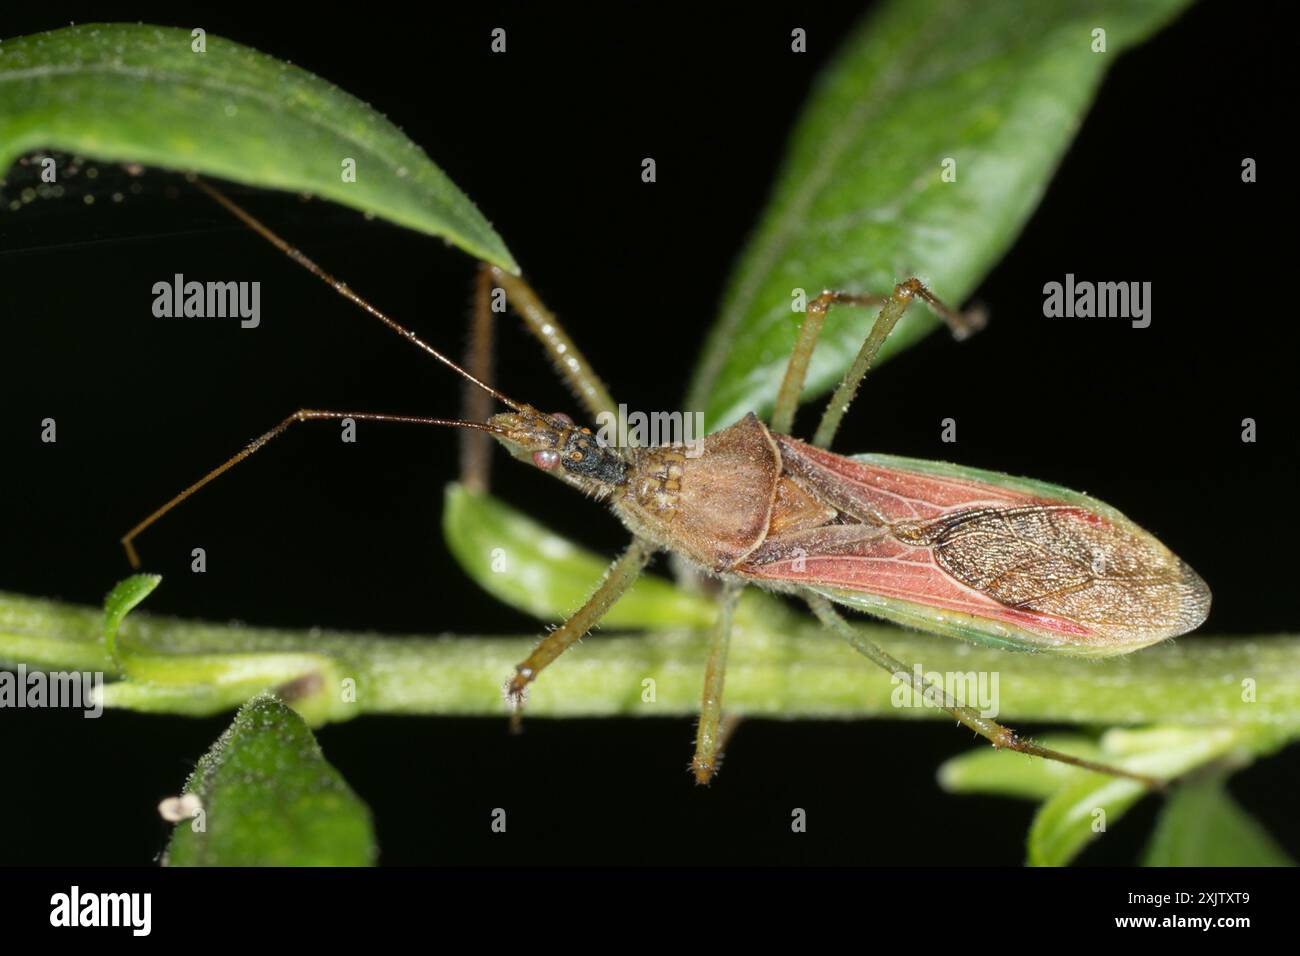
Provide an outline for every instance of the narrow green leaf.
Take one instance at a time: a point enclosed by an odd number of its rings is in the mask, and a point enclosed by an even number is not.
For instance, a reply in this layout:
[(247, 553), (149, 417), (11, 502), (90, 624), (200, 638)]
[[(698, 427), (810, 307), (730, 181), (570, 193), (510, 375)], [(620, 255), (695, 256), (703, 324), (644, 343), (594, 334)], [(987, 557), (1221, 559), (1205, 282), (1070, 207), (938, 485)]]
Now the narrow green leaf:
[[(710, 430), (752, 411), (762, 414), (770, 409), (802, 316), (792, 311), (792, 291), (803, 288), (811, 297), (824, 288), (882, 292), (915, 273), (942, 299), (959, 306), (1012, 243), (1034, 208), (1081, 121), (1106, 70), (1122, 51), (1151, 35), (1188, 4), (1188, 0), (1099, 0), (1095, 2), (1024, 3), (1019, 0), (893, 0), (854, 32), (818, 84), (794, 132), (775, 190), (729, 284), (721, 312), (696, 369), (686, 407), (703, 410)], [(831, 311), (810, 370), (807, 397), (823, 392), (847, 369), (866, 334), (871, 317), (858, 308)], [(913, 306), (885, 343), (882, 359), (915, 343), (939, 323), (923, 306)], [(943, 161), (955, 160), (956, 181), (941, 180)], [(1095, 29), (1105, 29), (1106, 52), (1093, 52)]]
[(1179, 788), (1163, 810), (1143, 859), (1143, 866), (1187, 866), (1210, 867), (1262, 866), (1295, 866), (1294, 862), (1257, 821), (1236, 803), (1226, 791), (1220, 779), (1192, 782)]
[(106, 597), (104, 610), (103, 633), (104, 644), (109, 656), (118, 667), (122, 666), (125, 655), (121, 653), (117, 640), (117, 635), (122, 622), (128, 613), (148, 596), (161, 583), (161, 575), (138, 574), (120, 581)]
[(292, 709), (269, 695), (250, 700), (238, 713), (233, 723), (198, 764), (183, 790), (199, 797), (202, 809), (198, 817), (177, 824), (165, 858), (168, 866), (360, 866), (373, 864), (376, 848), (369, 811), (334, 768), (326, 762), (310, 730)]
[[(1065, 783), (1041, 805), (1028, 834), (1028, 861), (1031, 865), (1051, 866), (1066, 865), (1091, 841), (1113, 826), (1148, 790), (1139, 782), (1072, 768)], [(1125, 769), (1163, 779), (1172, 779), (1229, 754), (1244, 763), (1252, 747), (1267, 738), (1247, 728), (1162, 726), (1138, 731), (1112, 730), (1103, 736), (1101, 759)]]
[[(138, 163), (215, 176), (255, 186), (315, 194), (447, 240), (475, 256), (514, 272), (518, 269), (501, 239), (470, 201), (412, 140), (371, 107), (314, 74), (219, 36), (207, 35), (205, 52), (197, 52), (189, 30), (133, 24), (89, 24), (0, 42), (0, 176), (19, 155), (40, 148), (68, 151), (108, 161)], [(344, 160), (355, 160), (355, 182), (344, 181)]]
[(1028, 841), (1028, 864), (1036, 866), (1059, 866), (1068, 864), (1090, 841), (1097, 838), (1122, 817), (1147, 792), (1142, 785), (1133, 781), (1089, 772), (1086, 777), (1079, 777), (1059, 789), (1039, 810), (1031, 826)]
[(118, 679), (100, 689), (100, 703), (107, 707), (124, 707), (144, 712), (164, 712), (203, 715), (235, 708), (261, 693), (274, 692), (292, 704), (302, 717), (314, 725), (354, 717), (358, 710), (337, 691), (342, 678), (337, 661), (329, 656), (310, 652), (205, 654), (196, 645), (171, 648), (172, 653), (159, 653), (155, 647), (123, 647), (116, 638), (124, 617), (161, 583), (161, 575), (135, 575), (120, 582), (106, 598), (102, 629), (104, 645)]
[[(446, 543), (464, 571), (477, 583), (500, 601), (543, 620), (560, 620), (579, 608), (600, 582), (613, 559), (605, 559), (575, 545), (489, 495), (476, 494), (457, 484), (448, 485), (442, 521)], [(611, 609), (601, 624), (607, 628), (708, 627), (714, 618), (713, 602), (687, 593), (661, 578), (645, 574)]]
[(273, 692), (286, 701), (312, 726), (349, 719), (360, 712), (348, 695), (340, 692), (345, 675), (336, 659), (317, 653), (241, 653), (208, 655), (187, 652), (170, 655), (132, 653), (126, 660), (125, 678), (104, 685), (100, 697), (105, 707), (122, 707), (144, 712), (182, 713), (198, 716), (234, 709), (260, 693)]

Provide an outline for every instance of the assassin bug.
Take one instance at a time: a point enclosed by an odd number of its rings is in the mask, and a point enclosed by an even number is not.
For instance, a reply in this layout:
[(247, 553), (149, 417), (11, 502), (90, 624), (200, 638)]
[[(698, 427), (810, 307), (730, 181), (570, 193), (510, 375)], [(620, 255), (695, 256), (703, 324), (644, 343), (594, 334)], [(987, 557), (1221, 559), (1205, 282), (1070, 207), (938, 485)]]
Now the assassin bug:
[[(347, 418), (457, 427), (468, 430), (463, 459), (467, 484), (486, 486), (488, 434), (514, 455), (608, 505), (634, 537), (581, 609), (541, 641), (504, 687), (517, 724), (528, 687), (540, 672), (594, 627), (658, 551), (674, 552), (722, 582), (692, 767), (700, 784), (715, 774), (724, 735), (721, 702), (733, 610), (742, 588), (751, 584), (803, 598), (821, 622), (882, 668), (935, 697), (959, 722), (1001, 747), (1159, 786), (1162, 781), (1045, 748), (946, 695), (865, 637), (835, 609), (839, 603), (909, 626), (1007, 648), (1103, 657), (1126, 653), (1198, 627), (1208, 613), (1211, 593), (1197, 574), (1148, 533), (1102, 502), (1058, 486), (959, 466), (878, 455), (845, 457), (826, 450), (877, 352), (913, 299), (919, 298), (943, 318), (959, 338), (979, 327), (983, 318), (950, 309), (914, 277), (884, 296), (827, 291), (810, 301), (768, 426), (752, 414), (705, 438), (703, 455), (688, 457), (681, 446), (608, 447), (564, 413), (549, 414), (514, 400), (488, 383), (492, 328), (488, 297), (497, 285), (551, 355), (567, 385), (589, 414), (613, 413), (617, 406), (583, 355), (523, 279), (486, 264), (479, 269), (468, 371), (371, 305), (214, 188), (196, 179), (198, 187), (309, 272), (461, 376), (467, 384), (466, 420), (305, 409), (296, 412), (145, 518), (121, 539), (132, 565), (139, 566), (133, 540), (166, 512), (298, 422)], [(831, 305), (882, 306), (856, 359), (831, 398), (811, 444), (788, 435), (811, 355)], [(490, 415), (492, 399), (509, 409)]]

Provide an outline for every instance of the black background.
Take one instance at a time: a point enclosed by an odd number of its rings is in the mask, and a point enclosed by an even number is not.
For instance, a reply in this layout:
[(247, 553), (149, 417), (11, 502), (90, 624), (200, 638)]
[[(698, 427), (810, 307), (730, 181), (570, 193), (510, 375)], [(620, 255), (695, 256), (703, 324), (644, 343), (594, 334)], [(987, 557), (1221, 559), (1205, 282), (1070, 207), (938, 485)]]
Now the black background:
[[(1249, 635), (1294, 630), (1293, 515), (1284, 500), (1296, 487), (1292, 362), (1278, 329), (1293, 322), (1277, 229), (1281, 188), (1270, 157), (1284, 34), (1264, 6), (1210, 2), (1116, 64), (1029, 228), (976, 293), (994, 317), (989, 330), (961, 347), (937, 335), (876, 374), (836, 447), (940, 458), (1059, 482), (1101, 496), (1156, 533), (1210, 582), (1216, 598), (1206, 633)], [(93, 16), (202, 27), (299, 64), (339, 84), (393, 118), (476, 201), (622, 400), (637, 408), (675, 408), (737, 252), (762, 209), (789, 130), (814, 76), (861, 12), (857, 9), (680, 10), (552, 16), (506, 8), (324, 14), (123, 8)], [(288, 412), (307, 405), (433, 415), (455, 412), (459, 388), (441, 369), (366, 319), (172, 176), (150, 171), (122, 204), (110, 195), (130, 179), (108, 166), (88, 192), (0, 213), (0, 588), (95, 605), (127, 569), (116, 540), (138, 517)], [(750, 722), (739, 731), (716, 785), (697, 790), (686, 773), (694, 728), (685, 720), (534, 721), (515, 739), (500, 720), (365, 718), (319, 731), (326, 754), (374, 810), (384, 863), (1020, 863), (1032, 806), (1002, 799), (944, 796), (933, 780), (939, 761), (974, 746), (969, 733), (944, 723)], [(403, 633), (534, 633), (541, 627), (483, 595), (452, 563), (438, 532), (442, 488), (456, 473), (454, 434), (369, 426), (355, 446), (339, 443), (332, 426), (298, 428), (145, 536), (146, 567), (166, 576), (146, 608), (195, 618)], [(7, 779), (0, 789), (1, 863), (149, 863), (166, 839), (154, 804), (173, 792), (229, 720), (7, 711), (0, 716)], [(327, 204), (232, 187), (238, 198), (352, 286), (444, 348), (460, 351), (473, 262), (439, 243)], [(152, 283), (175, 272), (263, 281), (263, 324), (252, 333), (231, 322), (158, 322), (150, 313)], [(564, 487), (498, 458), (495, 491), (562, 531), (612, 556), (625, 538), (621, 526)], [(1044, 320), (1041, 286), (1064, 276), (1153, 282), (1153, 326)], [(1294, 750), (1237, 775), (1232, 791), (1296, 853)], [(501, 337), (498, 374), (510, 392), (543, 407), (573, 407), (532, 342), (512, 321)], [(1086, 864), (1135, 860), (1156, 811), (1149, 799), (1082, 857)], [(28, 34), (67, 22), (9, 8), (0, 35)], [(491, 835), (487, 815), (497, 805), (510, 810), (509, 838)], [(508, 28), (509, 55), (488, 53), (491, 27)], [(940, 444), (938, 421), (958, 419), (959, 445)], [(809, 810), (809, 833), (790, 834), (790, 807)], [(1244, 156), (1259, 159), (1261, 183), (1239, 182)], [(808, 29), (809, 53), (789, 53), (791, 27)], [(195, 542), (208, 549), (208, 573), (187, 570)], [(39, 421), (58, 419), (58, 445), (40, 444)], [(655, 156), (659, 182), (641, 183), (639, 161)], [(1240, 421), (1257, 419), (1259, 443), (1240, 442)]]

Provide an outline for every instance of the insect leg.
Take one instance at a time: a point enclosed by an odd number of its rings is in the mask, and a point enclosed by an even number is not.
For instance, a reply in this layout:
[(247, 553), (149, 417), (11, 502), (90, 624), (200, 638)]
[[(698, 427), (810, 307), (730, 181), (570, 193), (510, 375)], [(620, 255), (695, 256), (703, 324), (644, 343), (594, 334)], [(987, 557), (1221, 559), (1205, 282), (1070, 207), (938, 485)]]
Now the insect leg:
[(855, 397), (872, 361), (914, 297), (920, 298), (945, 319), (957, 340), (964, 339), (985, 324), (984, 312), (977, 309), (965, 314), (953, 310), (938, 299), (915, 277), (897, 285), (892, 295), (884, 300), (884, 305), (874, 322), (854, 362), (831, 397), (814, 436), (812, 444), (820, 448), (829, 447), (844, 415)]
[(718, 616), (714, 626), (709, 657), (706, 665), (704, 689), (697, 733), (696, 750), (691, 765), (697, 784), (707, 784), (717, 771), (723, 743), (723, 732), (721, 728), (722, 700), (728, 651), (735, 607), (744, 586), (730, 583), (725, 586), (719, 601)]
[(771, 421), (771, 429), (780, 434), (789, 434), (805, 381), (810, 360), (821, 332), (827, 312), (831, 304), (866, 306), (880, 304), (890, 301), (885, 297), (868, 294), (856, 294), (826, 290), (806, 304), (805, 316), (776, 399)]
[(514, 276), (495, 266), (486, 266), (492, 282), (504, 289), (507, 297), (530, 331), (543, 345), (568, 388), (594, 419), (603, 413), (617, 415), (617, 406), (600, 378), (574, 342), (564, 330), (553, 313), (548, 310), (528, 283), (520, 276)]
[(301, 409), (286, 418), (270, 430), (257, 438), (244, 448), (182, 491), (153, 512), (124, 535), (121, 540), (131, 566), (138, 569), (140, 563), (133, 541), (143, 531), (187, 498), (250, 456), (296, 423), (311, 420), (339, 420), (350, 418), (359, 421), (379, 421), (476, 428), (485, 428), (479, 424), (432, 418), (356, 412), (343, 412), (308, 409)]
[(505, 692), (507, 701), (513, 709), (511, 724), (516, 731), (520, 726), (526, 689), (536, 678), (539, 672), (590, 631), (635, 581), (653, 553), (653, 546), (638, 538), (634, 538), (622, 555), (612, 564), (601, 583), (583, 605), (559, 627), (551, 631), (534, 649), (527, 659), (517, 665), (515, 675), (506, 683)]
[(917, 677), (904, 665), (873, 642), (864, 638), (859, 631), (835, 610), (826, 598), (810, 594), (804, 596), (812, 610), (825, 626), (839, 634), (856, 650), (901, 680), (907, 681), (917, 693), (933, 695), (941, 701), (944, 709), (960, 722), (989, 740), (996, 749), (1007, 749), (1060, 762), (1092, 771), (1134, 780), (1154, 789), (1164, 789), (1164, 781), (1113, 766), (1094, 762), (1044, 747), (1021, 737), (1013, 730), (983, 716), (975, 709), (957, 704), (942, 687)]
[[(491, 312), (492, 278), (488, 265), (481, 263), (476, 276), (469, 339), (466, 350), (465, 367), (475, 378), (490, 385), (493, 378), (494, 324)], [(460, 435), (460, 481), (468, 489), (477, 493), (487, 492), (490, 482), (491, 456), (491, 440), (488, 434), (477, 430), (467, 430)], [(485, 421), (492, 413), (492, 396), (466, 381), (462, 393), (462, 418), (471, 421)]]

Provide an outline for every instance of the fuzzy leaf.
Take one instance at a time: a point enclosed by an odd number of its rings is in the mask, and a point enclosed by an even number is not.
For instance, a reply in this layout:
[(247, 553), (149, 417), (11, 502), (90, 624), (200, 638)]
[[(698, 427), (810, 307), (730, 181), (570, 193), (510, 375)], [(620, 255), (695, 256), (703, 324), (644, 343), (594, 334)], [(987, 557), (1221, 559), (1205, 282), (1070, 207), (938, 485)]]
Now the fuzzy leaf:
[(166, 864), (173, 866), (362, 866), (374, 863), (376, 847), (368, 809), (324, 757), (311, 732), (295, 712), (276, 698), (262, 695), (241, 708), (231, 726), (199, 762), (183, 792), (196, 794), (202, 805), (202, 817), (178, 823), (167, 851)]
[[(516, 272), (518, 268), (499, 236), (471, 202), (412, 140), (374, 109), (315, 74), (222, 37), (207, 35), (205, 52), (195, 52), (190, 30), (134, 24), (88, 24), (12, 39), (0, 43), (0, 176), (19, 155), (44, 147), (116, 162), (130, 162), (210, 175), (250, 185), (319, 195), (411, 228), (439, 236), (475, 256)], [(344, 160), (355, 160), (355, 182), (343, 181)]]

